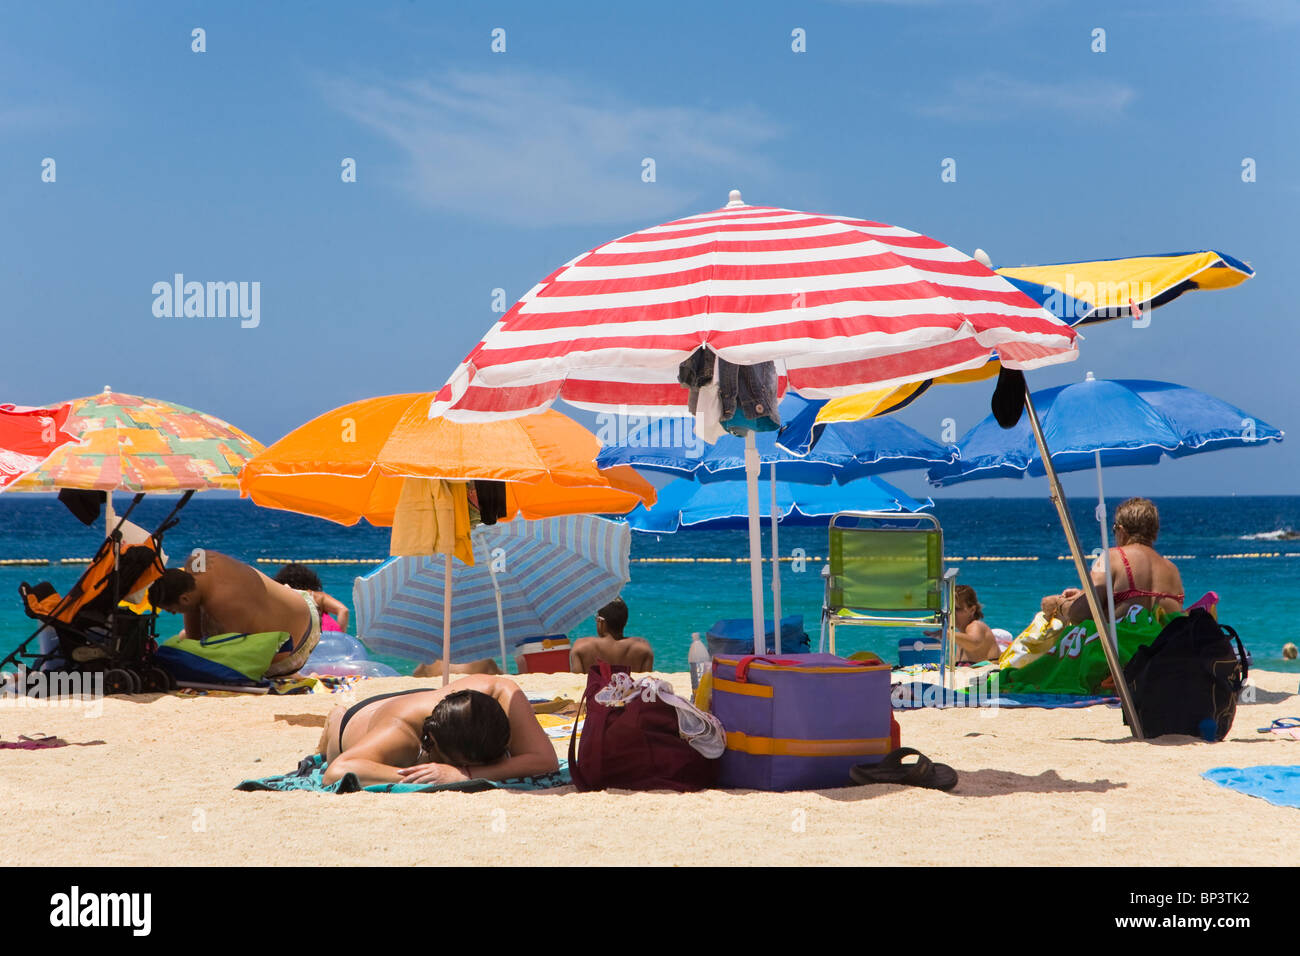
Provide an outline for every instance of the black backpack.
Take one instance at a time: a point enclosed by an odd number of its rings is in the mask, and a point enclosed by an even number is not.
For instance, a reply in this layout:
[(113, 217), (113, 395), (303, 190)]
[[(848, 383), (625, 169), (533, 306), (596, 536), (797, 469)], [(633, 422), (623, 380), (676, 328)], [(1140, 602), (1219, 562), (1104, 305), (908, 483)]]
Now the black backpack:
[(1146, 739), (1169, 734), (1182, 734), (1216, 740), (1224, 739), (1232, 727), (1239, 694), (1249, 671), (1245, 651), (1235, 629), (1218, 623), (1208, 611), (1198, 608), (1167, 623), (1153, 643), (1139, 647), (1123, 671)]

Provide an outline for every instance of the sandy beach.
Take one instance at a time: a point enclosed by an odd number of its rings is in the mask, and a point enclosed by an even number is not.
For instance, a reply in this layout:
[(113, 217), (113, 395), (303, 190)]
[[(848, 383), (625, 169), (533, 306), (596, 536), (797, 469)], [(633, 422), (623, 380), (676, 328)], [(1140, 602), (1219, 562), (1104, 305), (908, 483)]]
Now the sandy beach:
[[(1271, 720), (1300, 712), (1296, 675), (1253, 671), (1254, 703), (1242, 703), (1229, 739), (1215, 745), (1179, 736), (1142, 744), (1129, 739), (1117, 708), (909, 711), (899, 713), (904, 743), (956, 768), (961, 780), (952, 794), (886, 785), (783, 794), (715, 791), (698, 794), (612, 792), (579, 794), (571, 786), (540, 793), (349, 794), (237, 792), (232, 788), (243, 779), (287, 772), (318, 743), (321, 720), (334, 706), (378, 693), (434, 684), (409, 677), (365, 681), (351, 694), (209, 697), (143, 695), (104, 699), (88, 709), (53, 703), (9, 700), (0, 705), (0, 737), (11, 742), (21, 734), (55, 734), (74, 746), (34, 751), (0, 750), (0, 841), (23, 852), (12, 863), (73, 866), (322, 864), (327, 865), (644, 864), (953, 865), (1292, 865), (1300, 848), (1296, 811), (1224, 789), (1198, 776), (1210, 767), (1300, 763), (1300, 742), (1255, 732)], [(529, 675), (519, 681), (532, 695), (580, 697), (583, 679), (575, 675)], [(677, 689), (690, 688), (686, 674), (671, 674)], [(1232, 857), (1225, 850), (1225, 827), (1231, 830)]]

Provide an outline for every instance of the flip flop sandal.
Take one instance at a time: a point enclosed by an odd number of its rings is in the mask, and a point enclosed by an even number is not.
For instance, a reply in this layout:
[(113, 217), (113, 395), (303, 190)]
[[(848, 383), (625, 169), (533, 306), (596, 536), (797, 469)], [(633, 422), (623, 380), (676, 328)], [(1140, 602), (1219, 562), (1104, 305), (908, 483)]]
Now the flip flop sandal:
[[(943, 764), (935, 764), (914, 748), (899, 748), (886, 755), (880, 762), (873, 764), (861, 764), (850, 769), (850, 777), (856, 784), (891, 783), (947, 791), (954, 788), (959, 779), (953, 768)], [(910, 756), (918, 758), (914, 763), (904, 764), (903, 759)]]
[(1300, 718), (1294, 717), (1284, 717), (1273, 720), (1269, 726), (1265, 727), (1257, 728), (1257, 732), (1262, 733), (1268, 733), (1277, 730), (1300, 728)]
[(30, 736), (20, 734), (17, 742), (4, 741), (0, 740), (0, 749), (36, 750), (67, 746), (67, 743), (56, 736), (42, 735)]

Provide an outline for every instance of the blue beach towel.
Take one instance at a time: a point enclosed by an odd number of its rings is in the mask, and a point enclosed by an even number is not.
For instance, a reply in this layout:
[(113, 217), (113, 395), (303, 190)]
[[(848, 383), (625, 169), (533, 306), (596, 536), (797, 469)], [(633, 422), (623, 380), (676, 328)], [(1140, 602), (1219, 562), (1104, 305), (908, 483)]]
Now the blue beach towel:
[(339, 794), (359, 792), (398, 793), (420, 793), (446, 791), (477, 792), (498, 789), (533, 790), (548, 789), (568, 785), (571, 781), (566, 761), (561, 758), (558, 771), (546, 775), (495, 781), (479, 779), (441, 784), (409, 784), (405, 783), (383, 784), (362, 787), (354, 774), (347, 774), (334, 784), (323, 784), (323, 775), (326, 765), (322, 754), (313, 754), (303, 759), (292, 773), (242, 781), (235, 789), (241, 791), (307, 791)]
[(1107, 696), (1093, 696), (1024, 692), (1015, 692), (1009, 695), (972, 694), (967, 690), (944, 690), (937, 684), (918, 681), (894, 685), (891, 692), (893, 706), (898, 709), (945, 708), (954, 707), (1043, 708), (1077, 708), (1118, 702), (1118, 698)]
[(1300, 766), (1262, 765), (1244, 768), (1218, 767), (1204, 772), (1202, 776), (1219, 785), (1248, 795), (1258, 797), (1278, 806), (1300, 808)]

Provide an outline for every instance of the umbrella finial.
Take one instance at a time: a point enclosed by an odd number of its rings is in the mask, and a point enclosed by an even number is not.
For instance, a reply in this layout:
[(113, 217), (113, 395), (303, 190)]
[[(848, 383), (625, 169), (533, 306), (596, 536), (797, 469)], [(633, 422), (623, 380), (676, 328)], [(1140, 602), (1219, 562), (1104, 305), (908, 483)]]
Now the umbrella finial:
[(732, 189), (729, 194), (729, 200), (726, 207), (733, 207), (745, 205), (741, 193), (739, 189)]
[(980, 263), (991, 270), (993, 269), (991, 259), (987, 252), (981, 248), (976, 248), (973, 254), (973, 258)]
[(111, 388), (108, 384), (103, 387), (103, 394), (111, 394)]
[(1093, 371), (1088, 371), (1085, 377), (1085, 381), (1092, 382), (1090, 381), (1095, 381), (1095, 377)]

